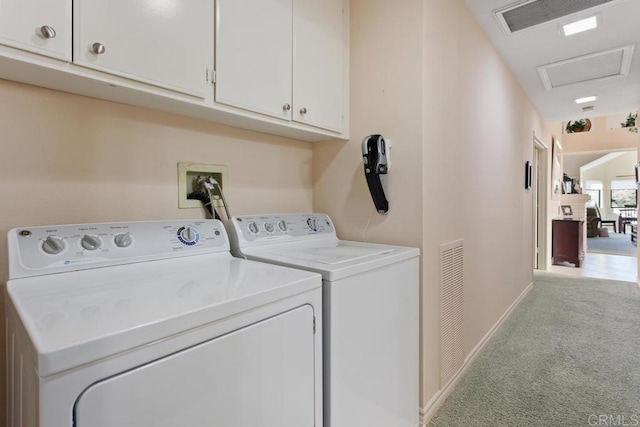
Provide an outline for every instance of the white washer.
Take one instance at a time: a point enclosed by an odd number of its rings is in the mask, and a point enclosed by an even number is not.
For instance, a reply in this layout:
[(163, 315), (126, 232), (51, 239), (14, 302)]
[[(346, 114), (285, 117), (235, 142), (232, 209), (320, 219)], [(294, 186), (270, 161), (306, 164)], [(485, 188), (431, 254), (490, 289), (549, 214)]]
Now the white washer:
[(147, 427), (204, 426), (249, 427), (259, 426), (310, 427), (322, 425), (321, 276), (316, 274), (231, 257), (226, 231), (218, 220), (70, 225), (20, 228), (8, 232), (10, 280), (7, 285), (9, 427)]
[(234, 255), (249, 259), (321, 273), (323, 277), (324, 349), (324, 409), (325, 427), (416, 427), (419, 423), (419, 249), (338, 240), (333, 223), (325, 214), (283, 214), (279, 215), (258, 215), (234, 217), (228, 226)]

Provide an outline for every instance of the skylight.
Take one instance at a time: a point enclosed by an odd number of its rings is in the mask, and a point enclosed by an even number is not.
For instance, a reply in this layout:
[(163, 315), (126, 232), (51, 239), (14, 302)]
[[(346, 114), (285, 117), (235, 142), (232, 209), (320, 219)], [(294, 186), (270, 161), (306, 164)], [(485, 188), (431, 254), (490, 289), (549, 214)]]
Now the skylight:
[(582, 32), (597, 28), (598, 24), (596, 15), (588, 18), (573, 22), (569, 24), (563, 25), (564, 36), (568, 36), (573, 35)]

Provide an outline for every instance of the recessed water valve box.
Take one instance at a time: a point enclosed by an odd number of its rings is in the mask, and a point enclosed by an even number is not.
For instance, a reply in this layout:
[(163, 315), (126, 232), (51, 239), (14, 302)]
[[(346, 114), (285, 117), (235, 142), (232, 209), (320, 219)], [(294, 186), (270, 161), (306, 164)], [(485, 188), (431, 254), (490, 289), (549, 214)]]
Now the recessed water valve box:
[[(178, 208), (202, 208), (202, 203), (198, 200), (187, 199), (187, 195), (198, 188), (197, 183), (198, 179), (212, 177), (219, 183), (223, 190), (225, 186), (229, 168), (225, 165), (213, 165), (197, 163), (178, 163), (178, 193), (179, 201)], [(213, 202), (214, 206), (218, 207), (222, 207), (222, 202), (216, 193)]]

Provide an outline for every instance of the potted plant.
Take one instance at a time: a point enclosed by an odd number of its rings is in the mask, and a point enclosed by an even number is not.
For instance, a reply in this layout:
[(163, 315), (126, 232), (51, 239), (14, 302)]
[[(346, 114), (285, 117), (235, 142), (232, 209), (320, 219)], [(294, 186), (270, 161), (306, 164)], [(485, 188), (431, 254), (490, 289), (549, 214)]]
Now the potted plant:
[(591, 121), (588, 119), (580, 119), (575, 121), (568, 121), (565, 129), (566, 133), (570, 133), (587, 132), (591, 129)]
[(622, 128), (627, 128), (631, 132), (637, 133), (638, 131), (637, 127), (636, 126), (636, 120), (638, 116), (638, 113), (629, 113), (624, 123), (620, 123)]

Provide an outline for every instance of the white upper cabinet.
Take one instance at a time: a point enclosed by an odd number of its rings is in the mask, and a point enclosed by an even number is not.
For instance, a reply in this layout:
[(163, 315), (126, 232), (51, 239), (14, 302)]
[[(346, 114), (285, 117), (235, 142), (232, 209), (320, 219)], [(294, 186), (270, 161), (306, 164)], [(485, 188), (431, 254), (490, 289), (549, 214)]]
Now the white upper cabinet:
[(0, 43), (16, 48), (62, 60), (71, 61), (71, 0), (0, 0)]
[(212, 67), (214, 22), (213, 0), (74, 0), (74, 63), (101, 71), (202, 98), (212, 89), (207, 81), (208, 67)]
[(216, 73), (215, 102), (250, 111), (339, 133), (343, 132), (343, 80), (345, 76), (343, 65), (344, 46), (343, 11), (343, 0), (218, 0), (216, 40)]
[(310, 125), (335, 131), (341, 133), (343, 117), (343, 0), (293, 0), (293, 25), (294, 30), (293, 69), (293, 120)]
[(216, 85), (215, 98), (216, 102), (286, 120), (291, 119), (292, 43), (292, 0), (217, 0), (216, 58)]

